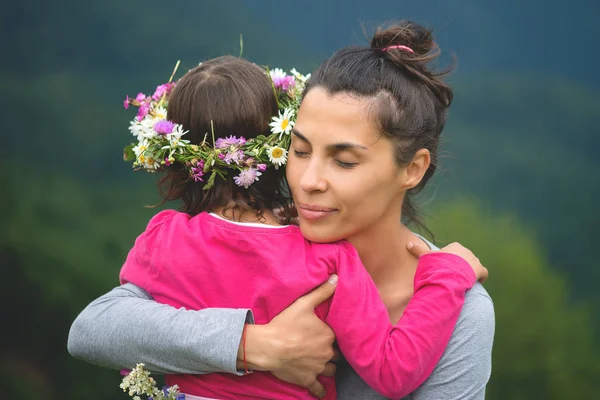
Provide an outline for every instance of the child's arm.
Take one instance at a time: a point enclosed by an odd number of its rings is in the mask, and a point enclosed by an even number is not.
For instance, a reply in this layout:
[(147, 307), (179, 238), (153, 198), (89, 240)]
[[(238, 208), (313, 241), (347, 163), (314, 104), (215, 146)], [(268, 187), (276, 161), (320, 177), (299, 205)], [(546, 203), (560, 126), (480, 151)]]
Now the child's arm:
[(376, 286), (362, 265), (355, 249), (345, 242), (339, 249), (338, 269), (339, 279), (326, 321), (335, 332), (340, 349), (350, 364), (366, 383), (384, 396), (395, 399), (404, 397), (421, 385), (431, 373), (446, 348), (464, 302), (465, 294), (476, 282), (475, 274), (467, 262), (453, 254), (438, 252), (425, 255), (420, 258), (414, 281), (414, 294), (399, 322), (394, 327), (390, 322), (387, 310), (379, 296)]

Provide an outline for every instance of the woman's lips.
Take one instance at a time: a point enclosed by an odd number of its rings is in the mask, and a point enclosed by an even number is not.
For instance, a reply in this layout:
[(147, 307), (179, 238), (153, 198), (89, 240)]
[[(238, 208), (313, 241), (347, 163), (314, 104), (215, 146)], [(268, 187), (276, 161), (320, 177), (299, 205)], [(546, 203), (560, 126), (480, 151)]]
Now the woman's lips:
[(323, 218), (332, 214), (337, 211), (337, 209), (325, 207), (314, 205), (301, 204), (297, 204), (297, 210), (300, 217), (309, 220), (317, 220)]

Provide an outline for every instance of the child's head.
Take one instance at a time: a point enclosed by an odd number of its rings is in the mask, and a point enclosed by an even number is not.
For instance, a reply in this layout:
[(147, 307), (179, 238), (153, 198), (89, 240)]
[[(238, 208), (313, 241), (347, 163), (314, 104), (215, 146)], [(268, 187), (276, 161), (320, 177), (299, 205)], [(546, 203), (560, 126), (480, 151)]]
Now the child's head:
[[(193, 144), (200, 144), (205, 138), (211, 144), (213, 139), (212, 132), (214, 126), (214, 141), (231, 136), (242, 137), (249, 139), (262, 135), (269, 135), (269, 123), (278, 111), (277, 101), (269, 78), (263, 69), (243, 59), (230, 56), (224, 56), (205, 62), (191, 70), (182, 77), (169, 97), (168, 112), (168, 119), (183, 126), (183, 130), (190, 131), (183, 137)], [(225, 179), (217, 178), (210, 190), (204, 190), (202, 182), (197, 182), (190, 178), (189, 168), (178, 162), (166, 168), (166, 174), (160, 182), (159, 187), (164, 200), (182, 200), (183, 204), (182, 211), (194, 215), (204, 211), (213, 211), (223, 207), (228, 208), (237, 207), (243, 210), (254, 210), (259, 211), (283, 206), (289, 202), (284, 190), (284, 169), (267, 168), (256, 182), (246, 188), (235, 183), (233, 178), (239, 173), (234, 170), (225, 170)]]

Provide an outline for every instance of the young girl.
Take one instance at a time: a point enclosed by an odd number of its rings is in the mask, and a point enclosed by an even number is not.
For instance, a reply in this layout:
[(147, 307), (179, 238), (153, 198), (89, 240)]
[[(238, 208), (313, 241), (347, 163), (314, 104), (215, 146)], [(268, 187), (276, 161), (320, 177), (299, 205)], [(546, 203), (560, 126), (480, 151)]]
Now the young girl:
[[(465, 293), (486, 272), (479, 264), (472, 266), (456, 255), (439, 252), (421, 256), (414, 282), (414, 296), (397, 325), (393, 326), (372, 280), (362, 265), (354, 248), (346, 242), (317, 243), (306, 240), (296, 226), (280, 225), (272, 209), (287, 208), (290, 201), (285, 191), (284, 168), (294, 114), (305, 79), (302, 75), (288, 76), (277, 70), (268, 74), (257, 66), (239, 58), (219, 57), (192, 69), (176, 84), (160, 85), (152, 98), (140, 95), (125, 102), (139, 107), (139, 112), (130, 129), (138, 138), (139, 143), (126, 149), (126, 154), (134, 154), (134, 165), (149, 170), (164, 170), (166, 174), (160, 183), (164, 200), (182, 200), (182, 212), (169, 210), (158, 213), (136, 241), (121, 271), (121, 283), (130, 282), (143, 288), (159, 302), (195, 310), (213, 307), (252, 309), (256, 323), (267, 323), (299, 297), (332, 276), (337, 285), (333, 298), (316, 309), (315, 313), (334, 329), (340, 349), (350, 364), (369, 385), (386, 397), (401, 398), (417, 388), (430, 374), (445, 349), (463, 304)], [(244, 377), (217, 373), (202, 375), (166, 375), (168, 385), (176, 385), (192, 399), (196, 396), (220, 399), (252, 398), (293, 399), (312, 398), (306, 389), (283, 382), (267, 372), (253, 372), (246, 369)], [(330, 399), (336, 398), (333, 378), (321, 378)], [(242, 350), (246, 344), (242, 335)]]

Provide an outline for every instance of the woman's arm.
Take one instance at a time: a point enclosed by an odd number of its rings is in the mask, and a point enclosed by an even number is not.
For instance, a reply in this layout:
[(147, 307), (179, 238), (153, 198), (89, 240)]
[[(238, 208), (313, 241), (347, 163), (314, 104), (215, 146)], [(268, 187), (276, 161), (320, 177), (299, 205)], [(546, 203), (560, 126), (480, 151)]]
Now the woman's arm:
[(451, 339), (445, 352), (430, 377), (413, 393), (412, 400), (442, 399), (449, 400), (484, 400), (486, 386), (491, 374), (491, 355), (495, 328), (494, 307), (491, 299), (485, 290), (481, 285), (477, 284), (467, 294), (464, 306)]
[[(157, 303), (142, 289), (132, 284), (125, 284), (98, 298), (82, 311), (73, 324), (69, 333), (68, 350), (73, 356), (95, 364), (116, 369), (131, 368), (142, 361), (148, 370), (163, 373), (193, 373), (228, 372), (243, 375), (243, 349), (241, 337), (245, 323), (253, 323), (252, 311), (241, 309), (208, 309), (196, 311), (188, 311)], [(331, 328), (314, 314), (314, 308), (332, 296), (336, 285), (326, 282), (310, 293), (300, 298), (266, 325), (246, 325), (246, 359), (248, 368), (271, 372), (280, 379), (306, 387), (315, 395), (323, 396), (323, 388), (317, 379), (317, 375), (324, 374), (331, 376), (335, 373), (335, 366), (329, 362), (333, 354), (332, 346), (335, 339)]]
[(163, 373), (193, 373), (220, 372), (239, 373), (236, 368), (238, 349), (244, 324), (253, 322), (251, 311), (244, 309), (209, 309), (197, 311), (188, 311), (157, 303), (142, 289), (132, 284), (126, 284), (115, 289), (95, 300), (83, 310), (74, 322), (69, 332), (68, 349), (73, 356), (95, 364), (115, 369), (130, 368), (141, 362), (145, 363), (148, 370)]

